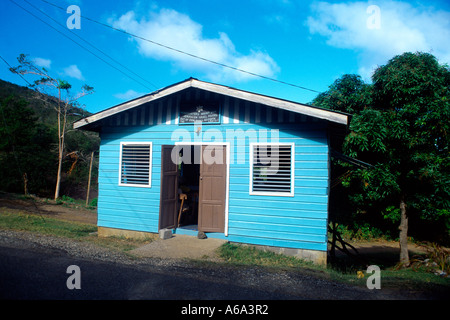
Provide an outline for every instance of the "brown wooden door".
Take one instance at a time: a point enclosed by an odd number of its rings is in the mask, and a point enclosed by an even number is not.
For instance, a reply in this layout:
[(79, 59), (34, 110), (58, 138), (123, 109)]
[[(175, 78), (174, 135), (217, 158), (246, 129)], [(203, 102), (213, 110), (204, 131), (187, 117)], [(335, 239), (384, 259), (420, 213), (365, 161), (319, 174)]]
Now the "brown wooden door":
[[(226, 178), (227, 169), (226, 158), (226, 146), (202, 146), (202, 162), (200, 166), (199, 200), (198, 231), (209, 232), (224, 232), (225, 222)], [(205, 154), (211, 154), (218, 162), (208, 164), (205, 160)]]
[(160, 198), (159, 228), (159, 229), (170, 228), (175, 228), (177, 223), (178, 188), (178, 165), (172, 161), (172, 156), (171, 158), (172, 151), (177, 146), (163, 145), (161, 152), (161, 175)]

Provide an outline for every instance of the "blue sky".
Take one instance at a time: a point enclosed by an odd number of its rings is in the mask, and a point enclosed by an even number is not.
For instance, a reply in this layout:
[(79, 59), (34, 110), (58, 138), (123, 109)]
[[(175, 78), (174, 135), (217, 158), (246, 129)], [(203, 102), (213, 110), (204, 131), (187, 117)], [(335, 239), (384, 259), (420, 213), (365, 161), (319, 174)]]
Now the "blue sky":
[[(384, 64), (395, 55), (408, 51), (421, 51), (433, 53), (440, 62), (450, 64), (450, 4), (446, 1), (351, 1), (343, 2), (331, 1), (258, 0), (224, 1), (200, 0), (130, 1), (46, 0), (64, 9), (72, 5), (77, 5), (83, 16), (184, 52), (267, 77), (313, 90), (306, 90), (229, 69), (185, 55), (106, 27), (82, 17), (79, 29), (68, 30), (67, 21), (72, 22), (73, 14), (40, 0), (0, 0), (0, 56), (13, 66), (17, 65), (17, 55), (27, 53), (36, 64), (48, 69), (51, 74), (72, 84), (74, 94), (84, 83), (94, 87), (96, 93), (79, 99), (89, 112), (96, 112), (191, 77), (250, 91), (308, 104), (320, 92), (325, 91), (334, 80), (347, 73), (360, 74), (368, 83), (375, 66)], [(24, 80), (8, 71), (8, 66), (0, 60), (0, 79), (26, 86)], [(71, 38), (89, 50), (84, 49), (66, 37)], [(59, 34), (47, 24), (59, 30)], [(46, 22), (40, 21), (29, 12)]]

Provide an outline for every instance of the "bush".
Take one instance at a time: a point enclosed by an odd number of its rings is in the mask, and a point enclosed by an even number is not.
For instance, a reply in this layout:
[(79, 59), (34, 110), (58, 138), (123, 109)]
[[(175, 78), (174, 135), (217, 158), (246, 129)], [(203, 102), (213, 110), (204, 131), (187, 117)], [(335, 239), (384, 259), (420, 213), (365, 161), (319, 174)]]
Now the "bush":
[(427, 251), (426, 258), (422, 256), (418, 256), (414, 257), (411, 261), (411, 266), (413, 270), (424, 269), (428, 272), (443, 276), (448, 277), (450, 270), (450, 250), (442, 247), (435, 243), (426, 242), (419, 245)]
[(74, 199), (68, 196), (64, 195), (61, 198), (61, 200), (65, 203), (73, 204), (75, 201)]
[(386, 239), (391, 239), (389, 232), (382, 230), (376, 227), (372, 226), (368, 223), (363, 223), (359, 224), (355, 223), (351, 226), (341, 224), (337, 226), (337, 230), (341, 235), (343, 239), (352, 240), (370, 240), (383, 238)]
[(56, 199), (56, 204), (60, 205), (63, 204), (73, 204), (75, 203), (75, 199), (71, 198), (71, 197), (64, 195), (60, 197), (61, 198)]
[(96, 198), (92, 199), (89, 203), (89, 207), (97, 207), (98, 199), (99, 198)]

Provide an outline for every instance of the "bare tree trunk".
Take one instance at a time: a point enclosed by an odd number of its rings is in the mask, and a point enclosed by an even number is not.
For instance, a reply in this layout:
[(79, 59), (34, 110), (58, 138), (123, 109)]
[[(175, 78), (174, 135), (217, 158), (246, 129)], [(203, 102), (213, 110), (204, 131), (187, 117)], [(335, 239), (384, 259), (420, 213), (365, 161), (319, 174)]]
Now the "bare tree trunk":
[(88, 185), (87, 189), (86, 204), (86, 208), (88, 205), (89, 201), (89, 197), (91, 181), (91, 177), (92, 167), (94, 155), (94, 151), (92, 151), (91, 154), (91, 156), (89, 170)]
[(59, 199), (60, 186), (61, 182), (62, 166), (64, 150), (64, 136), (65, 132), (63, 131), (62, 130), (59, 140), (59, 146), (58, 161), (58, 165), (57, 180), (55, 194), (55, 201), (58, 197)]
[(57, 112), (58, 126), (58, 166), (57, 177), (54, 200), (57, 200), (59, 197), (60, 186), (62, 167), (63, 145), (61, 142), (62, 133), (61, 132), (61, 89), (58, 89), (58, 108)]
[(401, 219), (399, 227), (400, 232), (399, 236), (400, 252), (400, 263), (404, 266), (408, 266), (410, 262), (409, 260), (408, 245), (407, 233), (408, 231), (408, 218), (406, 210), (406, 204), (404, 199), (403, 196), (400, 202)]
[(23, 174), (24, 186), (24, 195), (27, 196), (28, 194), (27, 182), (28, 183), (27, 173), (25, 173)]
[(58, 159), (58, 165), (57, 178), (55, 192), (55, 196), (54, 200), (56, 200), (59, 198), (60, 184), (61, 180), (62, 164), (62, 154), (61, 150), (59, 150)]

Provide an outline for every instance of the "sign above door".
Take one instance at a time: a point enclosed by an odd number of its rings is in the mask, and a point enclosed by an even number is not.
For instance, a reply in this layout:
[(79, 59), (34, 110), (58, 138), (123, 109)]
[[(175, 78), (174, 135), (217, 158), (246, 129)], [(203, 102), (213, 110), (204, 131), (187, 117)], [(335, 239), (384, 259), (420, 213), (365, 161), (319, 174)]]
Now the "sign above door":
[(215, 124), (220, 123), (220, 112), (219, 103), (215, 102), (210, 102), (202, 104), (200, 103), (190, 104), (180, 104), (180, 111), (179, 124), (192, 124), (198, 122), (205, 124)]

